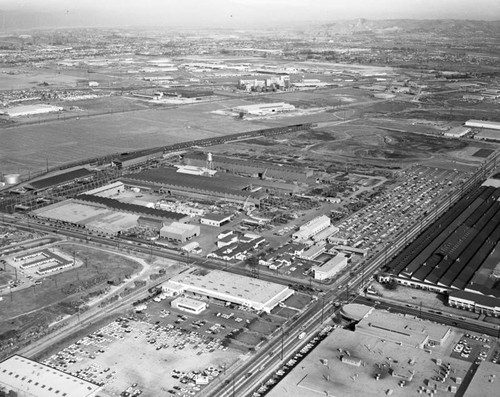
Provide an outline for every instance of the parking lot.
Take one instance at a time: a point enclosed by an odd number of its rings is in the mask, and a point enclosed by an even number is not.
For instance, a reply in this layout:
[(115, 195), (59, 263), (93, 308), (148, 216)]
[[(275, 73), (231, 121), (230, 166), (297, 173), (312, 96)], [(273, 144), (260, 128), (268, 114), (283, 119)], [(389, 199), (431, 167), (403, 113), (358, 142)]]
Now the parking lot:
[(389, 241), (404, 230), (417, 219), (428, 212), (432, 207), (432, 203), (439, 197), (444, 195), (460, 183), (460, 174), (456, 171), (419, 166), (415, 166), (407, 170), (401, 172), (400, 178), (401, 182), (384, 190), (373, 203), (335, 225), (341, 230), (334, 237), (346, 240), (347, 245), (357, 248), (373, 250), (380, 247), (385, 242)]
[(500, 355), (498, 343), (493, 339), (487, 336), (465, 333), (454, 346), (451, 355), (453, 357), (478, 364), (482, 361), (489, 361), (495, 364), (499, 364), (499, 355)]
[(212, 381), (238, 358), (238, 353), (223, 347), (219, 338), (212, 338), (195, 331), (188, 332), (170, 324), (163, 326), (127, 318), (120, 318), (79, 340), (45, 360), (44, 363), (56, 368), (101, 385), (108, 396), (136, 396), (144, 393), (145, 396), (154, 396), (170, 394), (185, 397), (195, 395), (206, 384)]

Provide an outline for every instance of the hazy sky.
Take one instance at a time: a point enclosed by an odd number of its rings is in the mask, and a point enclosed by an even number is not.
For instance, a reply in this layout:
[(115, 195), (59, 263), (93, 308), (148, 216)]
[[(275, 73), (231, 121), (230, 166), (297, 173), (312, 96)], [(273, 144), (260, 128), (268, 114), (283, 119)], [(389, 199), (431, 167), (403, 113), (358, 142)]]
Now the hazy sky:
[(473, 19), (500, 20), (500, 0), (0, 0), (0, 10), (44, 11), (63, 16), (69, 22), (88, 17), (89, 13), (96, 17), (89, 20), (89, 24), (104, 23), (114, 25), (156, 25), (217, 26), (245, 24), (263, 22), (267, 24), (274, 21), (280, 22), (293, 21), (330, 21), (356, 18), (379, 19), (410, 18), (441, 19), (449, 18), (458, 19)]

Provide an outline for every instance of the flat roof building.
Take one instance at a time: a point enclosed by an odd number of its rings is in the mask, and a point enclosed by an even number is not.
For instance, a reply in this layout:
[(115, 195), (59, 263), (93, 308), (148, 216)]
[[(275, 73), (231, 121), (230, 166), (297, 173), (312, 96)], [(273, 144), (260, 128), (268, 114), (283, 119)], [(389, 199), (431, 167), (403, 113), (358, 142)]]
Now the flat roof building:
[(171, 306), (174, 308), (194, 314), (199, 314), (203, 312), (209, 305), (205, 302), (187, 297), (178, 297), (171, 302)]
[(301, 226), (297, 232), (293, 233), (292, 238), (296, 240), (306, 240), (326, 229), (330, 226), (331, 222), (329, 217), (325, 215), (320, 216), (313, 219)]
[(255, 310), (270, 313), (272, 309), (295, 293), (287, 286), (270, 282), (238, 275), (221, 271), (215, 270), (203, 275), (192, 273), (183, 273), (173, 277), (169, 280), (169, 284), (182, 286), (183, 290), (196, 295), (204, 296), (249, 307)]
[(31, 397), (95, 397), (101, 389), (100, 386), (71, 375), (48, 366), (18, 355), (14, 355), (0, 363), (0, 394), (8, 396)]
[(177, 222), (173, 222), (172, 224), (165, 226), (160, 229), (160, 237), (184, 243), (184, 242), (200, 235), (200, 226), (181, 223)]
[(447, 326), (428, 321), (417, 319), (410, 317), (405, 317), (392, 313), (388, 313), (378, 310), (370, 310), (356, 325), (356, 332), (358, 332), (376, 337), (399, 344), (422, 349), (429, 342), (439, 345), (443, 344), (451, 334), (451, 328)]
[(280, 102), (276, 103), (256, 104), (235, 107), (233, 110), (237, 112), (243, 112), (244, 114), (255, 115), (259, 115), (259, 116), (291, 111), (295, 110), (295, 106), (284, 102)]
[(323, 280), (331, 278), (335, 276), (339, 272), (347, 266), (348, 262), (348, 258), (343, 254), (339, 254), (334, 257), (322, 265), (318, 266), (313, 266), (312, 269), (314, 276), (315, 280)]
[(230, 222), (232, 217), (231, 214), (206, 214), (200, 218), (200, 223), (205, 225), (217, 227), (220, 227)]

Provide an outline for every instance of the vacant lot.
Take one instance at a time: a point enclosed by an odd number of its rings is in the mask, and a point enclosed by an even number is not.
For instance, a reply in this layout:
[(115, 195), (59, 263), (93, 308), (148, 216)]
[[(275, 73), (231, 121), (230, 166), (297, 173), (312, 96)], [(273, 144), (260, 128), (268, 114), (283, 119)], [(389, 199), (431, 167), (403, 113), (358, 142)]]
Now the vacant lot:
[(43, 326), (53, 321), (61, 315), (74, 313), (81, 297), (95, 291), (106, 287), (108, 280), (119, 280), (140, 270), (141, 265), (132, 259), (117, 254), (77, 244), (66, 244), (62, 243), (55, 246), (59, 249), (73, 257), (73, 251), (77, 260), (83, 262), (83, 265), (77, 268), (71, 268), (63, 273), (47, 276), (43, 279), (42, 284), (19, 290), (14, 292), (10, 295), (4, 297), (4, 301), (8, 301), (8, 305), (3, 304), (0, 313), (0, 335), (11, 330), (22, 332), (31, 326)]
[[(84, 111), (80, 118), (63, 121), (54, 121), (38, 124), (17, 126), (0, 130), (0, 139), (3, 143), (0, 147), (0, 169), (4, 173), (16, 172), (27, 173), (27, 170), (37, 170), (45, 168), (47, 159), (50, 166), (97, 156), (171, 144), (192, 140), (212, 137), (265, 128), (268, 124), (262, 123), (252, 123), (247, 121), (221, 117), (210, 113), (216, 106), (220, 107), (222, 103), (212, 104), (207, 103), (167, 109), (162, 107), (88, 117)], [(118, 103), (116, 110), (121, 109)]]

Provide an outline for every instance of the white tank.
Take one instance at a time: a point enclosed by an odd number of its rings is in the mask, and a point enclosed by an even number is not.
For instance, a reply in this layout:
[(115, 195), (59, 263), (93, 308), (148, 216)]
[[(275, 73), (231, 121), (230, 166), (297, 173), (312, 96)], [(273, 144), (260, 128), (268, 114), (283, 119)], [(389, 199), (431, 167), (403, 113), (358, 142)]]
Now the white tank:
[(10, 185), (14, 185), (19, 183), (19, 174), (8, 174), (4, 176), (4, 180), (6, 184)]
[(210, 151), (207, 155), (207, 160), (208, 162), (212, 162), (213, 161), (212, 157), (212, 153)]

